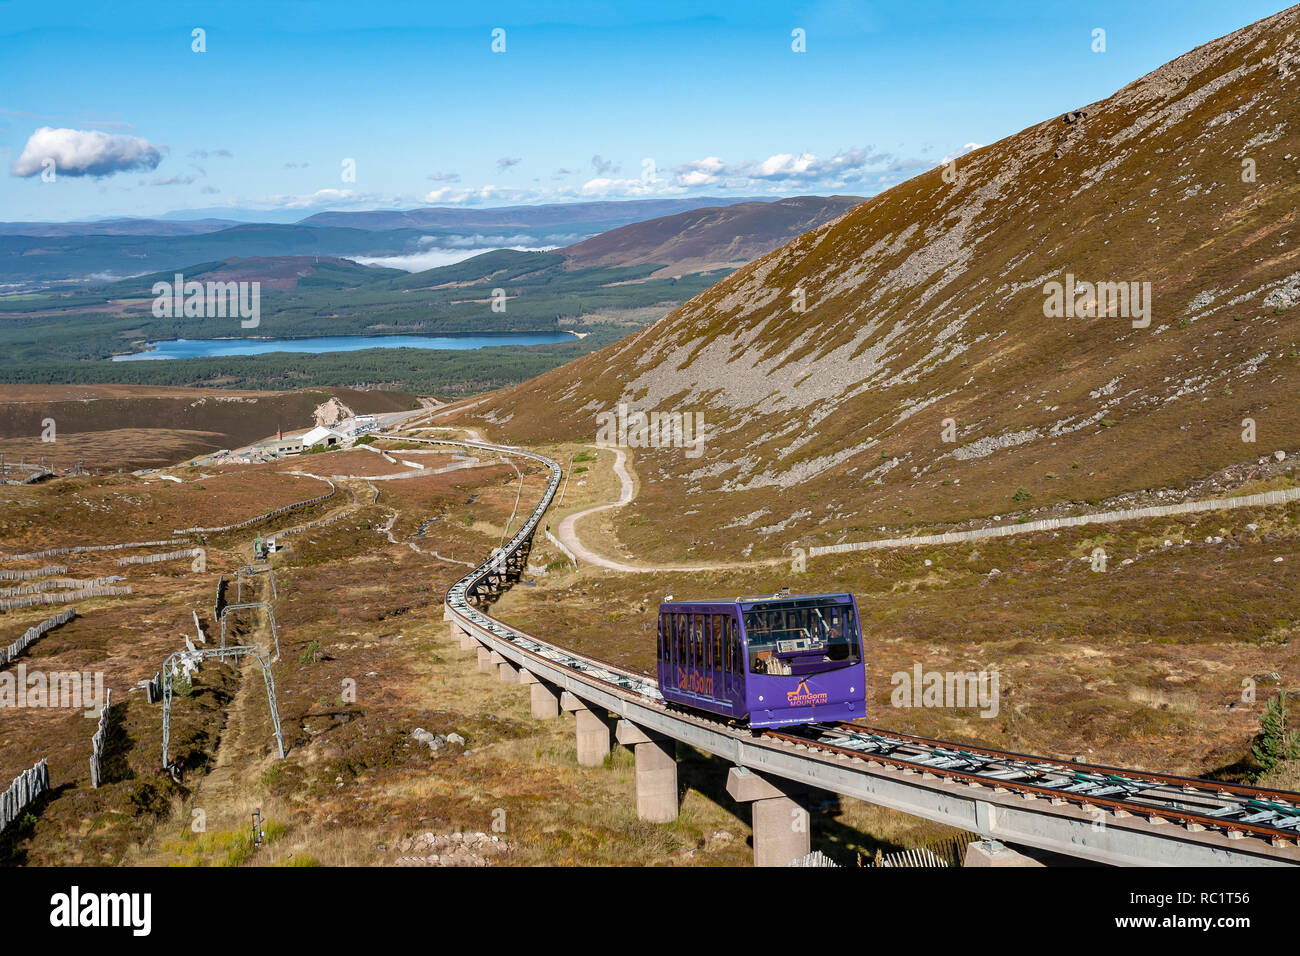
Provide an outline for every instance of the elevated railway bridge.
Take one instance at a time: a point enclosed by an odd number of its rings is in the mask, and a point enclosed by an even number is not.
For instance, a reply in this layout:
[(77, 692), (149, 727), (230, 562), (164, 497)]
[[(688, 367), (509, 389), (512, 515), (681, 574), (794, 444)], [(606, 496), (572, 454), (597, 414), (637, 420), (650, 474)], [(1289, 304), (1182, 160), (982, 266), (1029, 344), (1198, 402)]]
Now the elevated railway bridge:
[[(675, 819), (678, 811), (676, 744), (680, 742), (729, 761), (728, 792), (739, 802), (751, 803), (755, 864), (784, 865), (809, 853), (808, 797), (821, 791), (839, 794), (979, 834), (988, 841), (1112, 865), (1269, 866), (1300, 864), (1300, 794), (1200, 779), (1057, 760), (920, 737), (849, 723), (812, 725), (775, 731), (753, 731), (667, 706), (653, 677), (545, 641), (486, 613), (487, 604), (521, 574), (532, 538), (560, 487), (562, 468), (546, 456), (512, 446), (402, 436), (402, 440), (473, 448), (534, 460), (550, 472), (546, 490), (516, 535), (448, 590), (444, 607), (452, 635), (466, 649), (477, 649), (480, 670), (498, 672), (501, 680), (529, 685), (534, 717), (575, 714), (578, 762), (587, 766), (601, 765), (614, 739), (635, 751), (638, 816), (658, 823)], [(1025, 855), (1009, 850), (975, 858), (990, 865), (1030, 862)]]

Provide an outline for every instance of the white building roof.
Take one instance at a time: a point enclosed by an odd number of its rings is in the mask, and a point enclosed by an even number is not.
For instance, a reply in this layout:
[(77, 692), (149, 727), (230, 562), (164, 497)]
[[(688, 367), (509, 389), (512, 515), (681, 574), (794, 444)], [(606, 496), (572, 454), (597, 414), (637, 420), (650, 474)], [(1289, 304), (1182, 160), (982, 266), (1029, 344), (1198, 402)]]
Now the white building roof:
[(301, 438), (302, 444), (304, 448), (314, 445), (332, 436), (340, 440), (347, 437), (336, 430), (322, 426), (318, 426), (305, 433)]

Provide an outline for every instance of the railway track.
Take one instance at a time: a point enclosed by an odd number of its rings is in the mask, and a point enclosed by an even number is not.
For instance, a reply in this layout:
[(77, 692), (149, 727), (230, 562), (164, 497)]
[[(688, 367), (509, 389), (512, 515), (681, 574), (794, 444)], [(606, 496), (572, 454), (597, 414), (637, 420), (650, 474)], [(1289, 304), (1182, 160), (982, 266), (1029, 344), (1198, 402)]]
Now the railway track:
[(1279, 846), (1294, 845), (1300, 836), (1300, 795), (1282, 791), (1082, 763), (1057, 761), (1039, 757), (970, 746), (848, 724), (808, 725), (802, 733), (766, 732), (769, 737), (812, 746), (827, 753), (853, 755), (954, 780), (986, 786), (1113, 813), (1126, 813), (1183, 825), (1188, 828), (1259, 837)]
[[(498, 575), (506, 557), (529, 543), (558, 490), (563, 470), (550, 458), (523, 449), (484, 442), (401, 438), (406, 441), (474, 448), (533, 459), (550, 469), (550, 479), (540, 501), (511, 539), (448, 590), (444, 604), (453, 621), (513, 658), (526, 669), (551, 675), (572, 693), (603, 703), (629, 720), (636, 714), (674, 738), (802, 781), (846, 780), (845, 767), (875, 779), (842, 791), (886, 806), (905, 807), (894, 795), (899, 781), (917, 792), (918, 806), (906, 811), (949, 823), (957, 819), (951, 809), (939, 806), (946, 796), (960, 794), (976, 806), (975, 819), (993, 820), (991, 805), (1017, 818), (1037, 815), (1064, 835), (1043, 840), (1044, 847), (1106, 862), (1147, 863), (1142, 854), (1165, 841), (1205, 847), (1204, 860), (1220, 863), (1274, 863), (1300, 865), (1300, 794), (1179, 776), (1057, 760), (905, 734), (851, 723), (817, 724), (783, 730), (756, 731), (668, 707), (652, 676), (540, 640), (483, 612), (480, 587), (491, 575)], [(1136, 850), (1112, 847), (1115, 833), (1129, 837)], [(1083, 835), (1088, 829), (1112, 832), (1090, 841)], [(831, 764), (835, 773), (818, 772), (817, 764)], [(933, 813), (924, 801), (933, 794)], [(1034, 833), (1021, 825), (1029, 841)]]

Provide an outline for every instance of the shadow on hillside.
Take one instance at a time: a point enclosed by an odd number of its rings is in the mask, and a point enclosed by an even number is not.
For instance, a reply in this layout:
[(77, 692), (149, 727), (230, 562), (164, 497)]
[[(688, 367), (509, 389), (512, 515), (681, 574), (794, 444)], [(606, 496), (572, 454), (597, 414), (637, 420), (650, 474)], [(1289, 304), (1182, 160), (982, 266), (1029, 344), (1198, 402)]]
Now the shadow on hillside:
[(127, 731), (125, 721), (127, 702), (113, 705), (110, 710), (100, 765), (101, 769), (101, 783), (126, 779), (135, 776), (129, 765), (128, 758), (137, 741)]
[(51, 802), (73, 787), (73, 784), (62, 784), (49, 790), (27, 806), (20, 817), (0, 834), (0, 867), (16, 867), (28, 865), (27, 844), (34, 834), (41, 817)]

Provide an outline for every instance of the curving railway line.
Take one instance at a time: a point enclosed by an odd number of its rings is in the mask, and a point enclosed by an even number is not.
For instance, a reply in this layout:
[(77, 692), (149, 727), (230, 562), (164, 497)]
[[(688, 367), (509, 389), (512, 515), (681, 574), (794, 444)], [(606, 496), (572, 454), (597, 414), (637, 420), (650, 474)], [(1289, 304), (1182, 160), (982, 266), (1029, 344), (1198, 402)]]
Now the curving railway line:
[[(733, 795), (742, 800), (783, 801), (782, 812), (809, 792), (830, 791), (971, 831), (1002, 842), (1114, 865), (1300, 865), (1300, 795), (1248, 786), (1023, 755), (844, 723), (813, 725), (776, 731), (753, 731), (671, 707), (662, 699), (655, 678), (538, 639), (485, 613), (482, 608), (521, 573), (534, 534), (559, 489), (562, 471), (558, 463), (535, 452), (486, 442), (407, 438), (401, 440), (475, 448), (527, 458), (543, 464), (551, 475), (542, 498), (513, 537), (447, 591), (444, 609), (454, 634), (487, 650), (494, 660), (562, 696), (565, 711), (585, 711), (600, 721), (618, 720), (618, 739), (637, 748), (640, 789), (642, 744), (677, 740), (732, 762)], [(754, 809), (756, 859), (760, 858), (760, 812)], [(675, 763), (671, 775), (675, 798)]]

